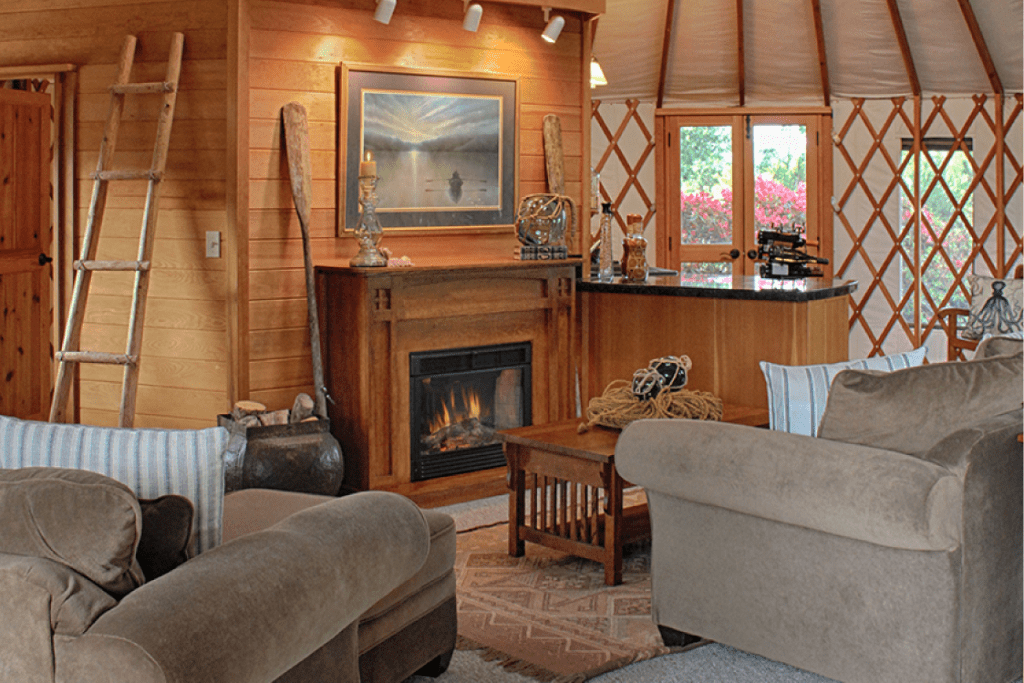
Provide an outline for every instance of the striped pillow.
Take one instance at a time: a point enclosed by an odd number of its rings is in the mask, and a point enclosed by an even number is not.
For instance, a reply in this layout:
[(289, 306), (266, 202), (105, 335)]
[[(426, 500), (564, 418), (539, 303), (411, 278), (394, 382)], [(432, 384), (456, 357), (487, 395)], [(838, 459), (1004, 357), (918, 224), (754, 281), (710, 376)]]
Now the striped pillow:
[(224, 452), (230, 434), (221, 427), (197, 430), (125, 429), (26, 421), (0, 416), (0, 468), (11, 469), (26, 467), (57, 467), (86, 470), (102, 474), (125, 484), (140, 498), (152, 499), (167, 494), (176, 494), (189, 498), (196, 511), (193, 523), (193, 542), (196, 554), (220, 544), (224, 490)]
[(832, 380), (840, 372), (847, 369), (860, 369), (890, 371), (921, 365), (927, 352), (927, 346), (922, 346), (915, 350), (899, 354), (829, 364), (798, 366), (779, 365), (761, 361), (760, 367), (764, 375), (767, 387), (770, 427), (774, 430), (806, 435), (815, 437), (824, 412)]

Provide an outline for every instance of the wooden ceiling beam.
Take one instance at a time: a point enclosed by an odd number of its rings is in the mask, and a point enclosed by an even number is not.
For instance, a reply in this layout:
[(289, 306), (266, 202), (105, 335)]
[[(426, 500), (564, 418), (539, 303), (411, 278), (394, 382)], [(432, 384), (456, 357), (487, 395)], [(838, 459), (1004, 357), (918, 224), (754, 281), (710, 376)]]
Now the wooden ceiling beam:
[(829, 106), (831, 98), (830, 81), (827, 60), (825, 40), (823, 30), (823, 24), (820, 0), (811, 0), (811, 4), (817, 47), (822, 91), (825, 106)]
[(887, 4), (908, 77), (910, 81), (913, 95), (919, 97), (921, 94), (921, 88), (920, 83), (913, 60), (905, 30), (896, 0), (887, 0)]
[(657, 106), (659, 109), (663, 105), (666, 86), (668, 62), (668, 57), (672, 39), (674, 32), (674, 21), (676, 0), (668, 0), (667, 4), (665, 25), (662, 49), (657, 99)]
[(745, 106), (745, 76), (744, 23), (743, 0), (736, 0), (737, 26), (737, 35), (738, 47), (737, 51), (738, 67), (738, 82), (739, 106)]
[(983, 36), (969, 0), (958, 0), (962, 12), (970, 32), (994, 93), (1001, 95), (1004, 93), (1003, 87), (989, 50)]

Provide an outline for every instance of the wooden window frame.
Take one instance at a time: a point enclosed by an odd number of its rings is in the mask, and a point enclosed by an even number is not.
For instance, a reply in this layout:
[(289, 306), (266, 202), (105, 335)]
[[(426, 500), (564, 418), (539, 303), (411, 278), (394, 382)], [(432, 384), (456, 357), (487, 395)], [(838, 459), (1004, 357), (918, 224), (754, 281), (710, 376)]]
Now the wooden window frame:
[[(756, 247), (753, 198), (754, 180), (752, 140), (749, 134), (750, 125), (767, 123), (806, 125), (807, 143), (807, 234), (810, 245), (807, 252), (829, 259), (829, 264), (822, 269), (826, 277), (832, 277), (832, 112), (830, 107), (775, 108), (755, 107), (735, 107), (711, 109), (658, 109), (655, 113), (655, 161), (657, 205), (664, 208), (656, 214), (657, 266), (677, 269), (684, 258), (684, 249), (677, 238), (680, 232), (680, 213), (677, 208), (679, 181), (677, 137), (671, 133), (684, 125), (711, 125), (730, 126), (733, 131), (733, 245), (701, 245), (685, 247), (686, 260), (699, 262), (732, 260), (722, 248), (738, 250), (741, 254), (734, 262), (734, 275), (755, 275), (755, 263), (744, 254)], [(735, 145), (738, 138), (743, 144)]]

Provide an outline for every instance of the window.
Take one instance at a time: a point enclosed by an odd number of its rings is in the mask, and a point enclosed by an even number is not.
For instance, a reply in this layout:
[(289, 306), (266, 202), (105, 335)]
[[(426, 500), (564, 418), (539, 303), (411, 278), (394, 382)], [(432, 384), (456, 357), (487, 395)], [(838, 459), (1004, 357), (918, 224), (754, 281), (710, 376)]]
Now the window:
[(659, 187), (665, 188), (665, 197), (659, 197), (658, 228), (658, 265), (679, 270), (684, 275), (754, 275), (757, 264), (745, 254), (755, 248), (758, 229), (798, 224), (808, 234), (809, 252), (829, 258), (831, 243), (831, 206), (819, 198), (819, 188), (831, 188), (831, 148), (821, 136), (830, 132), (831, 117), (828, 109), (816, 108), (812, 111), (773, 114), (751, 110), (730, 110), (712, 113), (658, 112), (657, 119)]
[[(923, 321), (931, 320), (937, 309), (949, 306), (968, 308), (969, 302), (963, 288), (958, 286), (964, 274), (973, 272), (973, 252), (975, 244), (971, 228), (973, 224), (973, 197), (970, 191), (975, 174), (971, 165), (972, 139), (966, 138), (961, 143), (951, 138), (923, 138), (922, 143), (922, 162), (920, 168), (921, 219), (918, 230), (920, 253), (915, 251), (915, 209), (912, 197), (907, 197), (907, 190), (914, 191), (914, 164), (906, 162), (906, 157), (914, 153), (914, 140), (905, 137), (902, 141), (902, 179), (900, 195), (900, 231), (904, 256), (900, 261), (900, 295), (905, 304), (902, 311), (905, 320), (912, 325), (919, 317)], [(920, 317), (917, 314), (913, 291), (918, 267), (921, 273)]]

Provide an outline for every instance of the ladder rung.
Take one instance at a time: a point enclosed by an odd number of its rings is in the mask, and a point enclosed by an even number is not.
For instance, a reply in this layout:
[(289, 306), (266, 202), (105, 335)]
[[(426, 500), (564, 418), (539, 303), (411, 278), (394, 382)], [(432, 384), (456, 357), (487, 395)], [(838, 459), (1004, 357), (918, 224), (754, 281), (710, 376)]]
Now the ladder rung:
[(157, 93), (172, 92), (174, 89), (174, 83), (167, 81), (161, 81), (157, 82), (151, 82), (114, 84), (109, 87), (110, 91), (115, 94), (134, 94)]
[(55, 360), (62, 362), (92, 363), (101, 364), (128, 365), (135, 365), (137, 362), (137, 357), (133, 357), (126, 354), (118, 354), (102, 352), (86, 351), (60, 351), (55, 353)]
[(77, 259), (74, 263), (74, 269), (80, 271), (148, 271), (151, 265), (151, 261), (108, 261), (90, 260), (82, 261)]
[(93, 179), (104, 180), (131, 180), (144, 179), (157, 181), (161, 179), (162, 174), (156, 171), (151, 170), (115, 170), (95, 171), (90, 174)]

